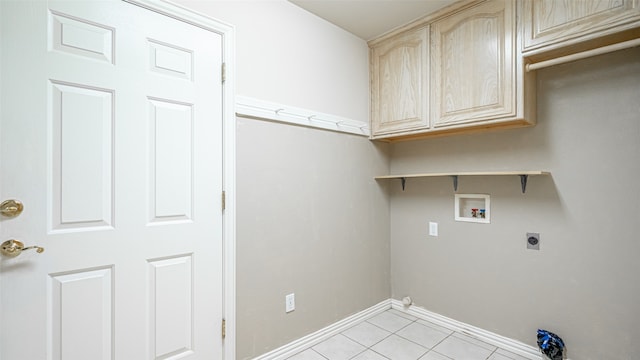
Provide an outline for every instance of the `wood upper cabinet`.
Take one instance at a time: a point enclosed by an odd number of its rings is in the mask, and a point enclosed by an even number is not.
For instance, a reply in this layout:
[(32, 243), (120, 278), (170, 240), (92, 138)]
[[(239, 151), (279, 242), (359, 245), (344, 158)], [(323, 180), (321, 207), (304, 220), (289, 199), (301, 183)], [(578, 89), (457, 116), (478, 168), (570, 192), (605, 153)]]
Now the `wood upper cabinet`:
[(431, 26), (432, 53), (431, 58), (431, 117), (434, 127), (438, 127), (489, 120), (510, 119), (516, 116), (516, 62), (515, 41), (516, 31), (514, 2), (510, 0), (493, 0), (480, 3), (436, 21)]
[(370, 47), (371, 95), (371, 123), (373, 136), (426, 128), (429, 126), (428, 101), (428, 55), (429, 51), (428, 36), (428, 26), (421, 27), (388, 39), (374, 45)]
[[(600, 46), (604, 43), (611, 43), (621, 41), (618, 39), (609, 40), (605, 38), (628, 31), (632, 31), (640, 26), (640, 0), (573, 0), (569, 1), (551, 0), (524, 0), (523, 5), (523, 49), (525, 53), (539, 49), (545, 51), (596, 40)], [(638, 37), (638, 30), (631, 34), (625, 35), (629, 38)]]
[(371, 111), (372, 138), (393, 141), (491, 129), (526, 126), (534, 124), (535, 94), (535, 74), (525, 74), (519, 49), (516, 45), (516, 0), (462, 0), (454, 5), (422, 19), (380, 39), (369, 42), (371, 59)]
[(535, 69), (555, 63), (549, 60), (566, 61), (623, 46), (634, 46), (640, 37), (640, 0), (462, 0), (370, 42), (371, 96), (371, 138), (392, 141), (479, 131), (491, 128), (509, 128), (533, 125), (535, 121)]

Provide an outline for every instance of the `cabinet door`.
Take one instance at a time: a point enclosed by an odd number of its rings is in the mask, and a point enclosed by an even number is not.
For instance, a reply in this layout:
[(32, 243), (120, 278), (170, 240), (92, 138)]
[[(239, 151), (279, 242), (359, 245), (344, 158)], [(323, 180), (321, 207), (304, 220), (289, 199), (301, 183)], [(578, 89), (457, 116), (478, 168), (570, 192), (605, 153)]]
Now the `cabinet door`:
[(484, 2), (451, 15), (433, 23), (431, 33), (432, 48), (431, 67), (431, 109), (433, 125), (438, 127), (492, 120), (493, 124), (504, 118), (514, 117), (516, 111), (514, 72), (516, 59), (514, 54), (515, 14), (514, 2), (509, 0), (494, 0)]
[(428, 27), (422, 27), (386, 40), (376, 45), (371, 48), (371, 110), (372, 134), (376, 135), (392, 133), (425, 128), (429, 126), (428, 115)]
[(640, 0), (611, 0), (607, 1), (599, 0), (562, 1), (556, 0), (527, 0), (524, 4), (523, 14), (524, 34), (524, 50), (527, 51), (554, 44), (563, 44), (567, 45), (572, 42), (581, 41), (626, 29), (625, 24), (640, 21)]

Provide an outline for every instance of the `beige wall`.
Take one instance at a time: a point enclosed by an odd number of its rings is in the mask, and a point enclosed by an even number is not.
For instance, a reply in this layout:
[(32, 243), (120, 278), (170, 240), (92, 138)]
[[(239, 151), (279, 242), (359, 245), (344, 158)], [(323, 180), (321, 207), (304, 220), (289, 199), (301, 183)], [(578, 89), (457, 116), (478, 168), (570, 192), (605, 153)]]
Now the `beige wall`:
[[(373, 144), (363, 137), (261, 121), (239, 118), (237, 122), (237, 346), (237, 359), (248, 359), (262, 354), (362, 310), (390, 297), (389, 258), (389, 205), (387, 193), (374, 182), (373, 175), (388, 173), (388, 159), (384, 152), (385, 146)], [(177, 0), (181, 5), (236, 26), (236, 93), (240, 95), (363, 121), (368, 120), (368, 47), (364, 41), (284, 0), (221, 1), (217, 0)], [(285, 294), (296, 293), (296, 311), (285, 315)]]
[(368, 121), (368, 47), (365, 41), (285, 0), (177, 0), (181, 5), (236, 26), (236, 92), (240, 95), (363, 121)]
[[(378, 185), (372, 177), (388, 172), (386, 145), (372, 143), (364, 137), (262, 121), (238, 118), (237, 196), (237, 359), (248, 359), (264, 353), (390, 298), (389, 229), (389, 204), (386, 189)], [(285, 294), (296, 294), (296, 311), (285, 315)]]
[[(542, 169), (551, 171), (552, 177), (530, 177), (526, 194), (521, 194), (519, 177), (460, 177), (459, 193), (491, 193), (491, 225), (453, 222), (453, 191), (451, 179), (439, 178), (407, 181), (407, 191), (401, 192), (399, 184), (391, 183), (391, 280), (393, 297), (398, 299), (408, 294), (424, 308), (535, 346), (535, 329), (544, 328), (556, 332), (566, 341), (570, 358), (574, 360), (640, 359), (640, 260), (640, 241), (638, 225), (640, 217), (640, 48), (538, 71), (538, 125), (533, 128), (395, 144), (391, 149), (391, 173), (443, 171)], [(525, 250), (525, 232), (541, 232), (540, 251)], [(438, 238), (427, 237), (428, 221), (438, 221), (440, 234)]]
[[(390, 146), (392, 173), (456, 170), (545, 169), (553, 176), (530, 178), (527, 194), (521, 195), (518, 178), (461, 178), (459, 192), (492, 194), (492, 225), (453, 222), (453, 193), (450, 179), (409, 180), (404, 193), (394, 181), (380, 187), (370, 177), (389, 170), (384, 145), (374, 145), (364, 138), (253, 120), (238, 119), (238, 359), (254, 357), (376, 303), (392, 294), (395, 299), (410, 294), (419, 306), (533, 345), (535, 330), (540, 327), (556, 331), (567, 340), (571, 359), (640, 359), (639, 335), (640, 271), (640, 242), (634, 232), (640, 216), (640, 104), (640, 51), (636, 49), (539, 71), (538, 95), (539, 125), (534, 128), (409, 142)], [(182, 4), (237, 26), (237, 94), (361, 120), (368, 119), (367, 43), (285, 1), (201, 1), (179, 0)], [(541, 251), (526, 251), (524, 236), (529, 231), (541, 232)], [(284, 295), (291, 291), (297, 293), (297, 311), (284, 315)], [(440, 222), (440, 238), (427, 236), (427, 221)], [(384, 192), (389, 186), (391, 207)]]

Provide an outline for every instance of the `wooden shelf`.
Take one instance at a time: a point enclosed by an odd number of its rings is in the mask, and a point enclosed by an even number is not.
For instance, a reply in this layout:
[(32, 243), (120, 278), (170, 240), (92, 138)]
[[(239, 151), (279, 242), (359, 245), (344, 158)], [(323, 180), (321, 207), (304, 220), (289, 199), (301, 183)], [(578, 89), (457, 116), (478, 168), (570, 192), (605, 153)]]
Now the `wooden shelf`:
[(489, 171), (467, 172), (457, 172), (435, 173), (406, 174), (394, 175), (375, 176), (375, 179), (395, 179), (408, 178), (431, 177), (456, 176), (498, 176), (521, 175), (550, 175), (550, 172), (537, 170), (533, 171), (529, 170), (527, 171)]
[(458, 177), (461, 176), (519, 176), (521, 180), (522, 193), (525, 193), (528, 176), (545, 175), (550, 175), (551, 172), (539, 170), (527, 170), (525, 171), (489, 171), (467, 172), (456, 172), (434, 173), (407, 174), (393, 175), (376, 176), (375, 180), (390, 179), (400, 179), (404, 190), (407, 177), (408, 178), (437, 177), (446, 177), (448, 176), (453, 178), (454, 191), (457, 191)]

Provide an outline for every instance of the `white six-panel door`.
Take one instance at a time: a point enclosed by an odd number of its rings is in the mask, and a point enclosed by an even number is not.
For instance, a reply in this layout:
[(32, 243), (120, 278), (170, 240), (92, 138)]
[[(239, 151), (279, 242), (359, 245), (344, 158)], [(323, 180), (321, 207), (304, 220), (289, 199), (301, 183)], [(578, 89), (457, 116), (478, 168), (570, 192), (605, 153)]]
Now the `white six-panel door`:
[(15, 198), (24, 202), (24, 213), (14, 218), (1, 218), (0, 241), (15, 239), (46, 248), (41, 255), (30, 249), (15, 258), (0, 258), (0, 360), (63, 360), (222, 359), (221, 327), (223, 299), (222, 186), (222, 35), (119, 1), (1, 1), (2, 65), (0, 148), (0, 200)]

